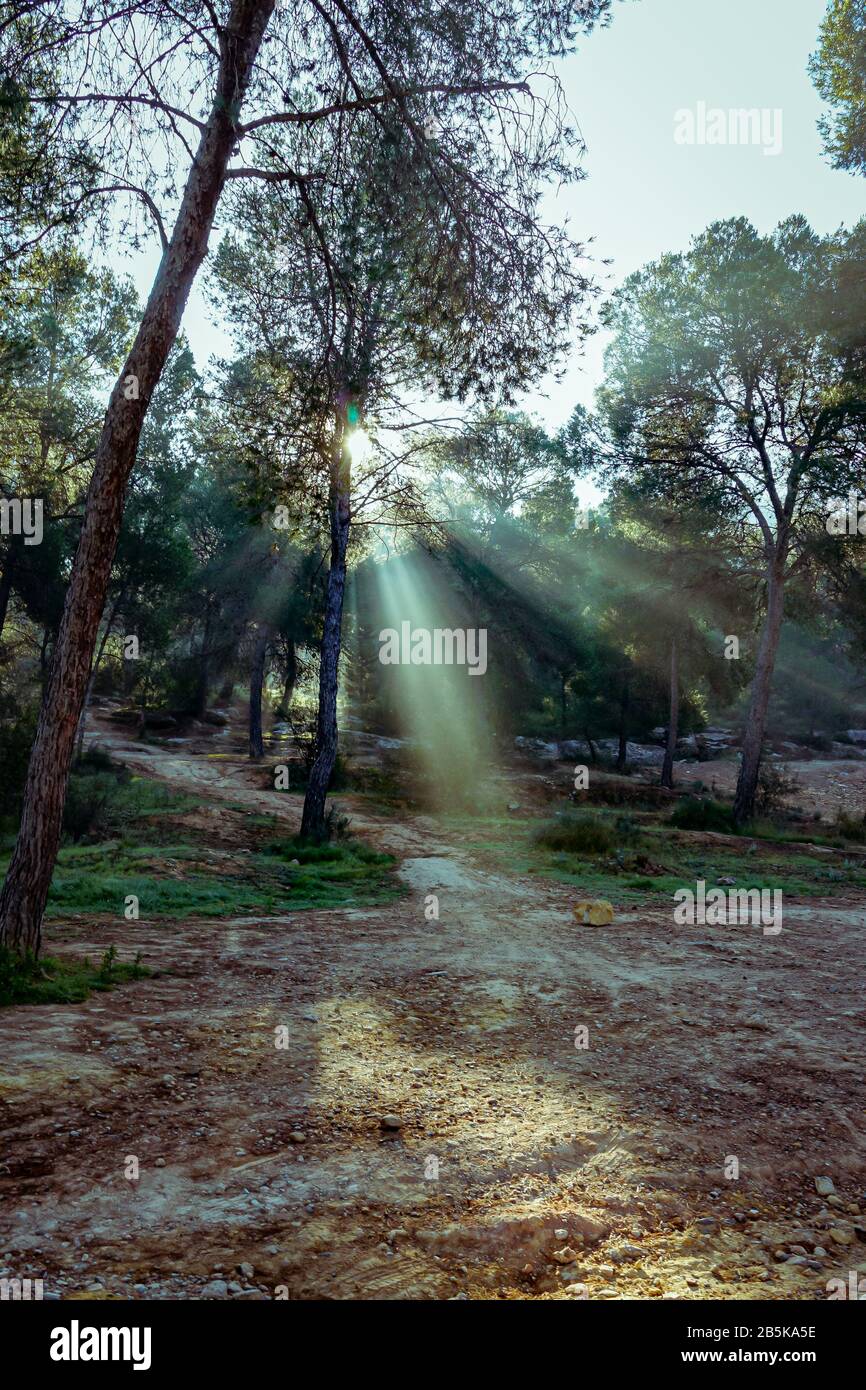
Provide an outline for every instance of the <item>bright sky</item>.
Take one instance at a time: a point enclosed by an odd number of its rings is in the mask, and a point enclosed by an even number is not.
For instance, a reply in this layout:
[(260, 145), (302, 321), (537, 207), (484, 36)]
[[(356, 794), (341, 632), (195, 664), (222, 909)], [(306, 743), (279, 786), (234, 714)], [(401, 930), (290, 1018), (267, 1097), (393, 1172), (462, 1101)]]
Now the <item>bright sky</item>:
[[(592, 255), (613, 260), (611, 267), (596, 267), (610, 286), (665, 251), (687, 248), (690, 238), (715, 219), (745, 214), (764, 232), (792, 212), (803, 212), (820, 233), (857, 220), (866, 209), (866, 179), (832, 170), (823, 159), (815, 123), (822, 107), (805, 70), (825, 8), (825, 0), (615, 0), (612, 27), (593, 33), (561, 67), (568, 100), (587, 145), (584, 166), (589, 177), (546, 203), (549, 220), (568, 219), (573, 235), (584, 243), (593, 237)], [(700, 101), (709, 109), (756, 108), (782, 112), (782, 153), (766, 157), (760, 145), (682, 145), (674, 141), (675, 113), (685, 108), (696, 112)], [(526, 398), (525, 405), (553, 428), (566, 421), (576, 400), (590, 405), (602, 374), (603, 335), (592, 338), (582, 359), (569, 361), (564, 380)], [(212, 353), (229, 354), (231, 342), (212, 322), (199, 277), (183, 324), (201, 368)], [(158, 258), (154, 253), (130, 267), (142, 296), (146, 297)]]
[[(805, 69), (826, 7), (822, 0), (616, 0), (611, 28), (593, 33), (563, 66), (563, 84), (588, 149), (583, 163), (589, 177), (549, 204), (551, 218), (569, 217), (573, 235), (582, 242), (594, 236), (593, 255), (612, 259), (612, 284), (664, 252), (687, 248), (690, 238), (714, 220), (743, 214), (765, 233), (791, 212), (803, 212), (819, 233), (854, 222), (866, 212), (866, 179), (831, 169), (822, 156), (816, 121), (823, 108)], [(675, 112), (703, 103), (709, 108), (782, 109), (782, 153), (767, 157), (760, 146), (682, 145), (674, 141)], [(553, 427), (565, 421), (577, 399), (589, 406), (602, 375), (603, 336), (591, 339), (583, 361), (570, 363), (562, 385), (549, 384), (547, 396), (532, 396), (526, 404)]]

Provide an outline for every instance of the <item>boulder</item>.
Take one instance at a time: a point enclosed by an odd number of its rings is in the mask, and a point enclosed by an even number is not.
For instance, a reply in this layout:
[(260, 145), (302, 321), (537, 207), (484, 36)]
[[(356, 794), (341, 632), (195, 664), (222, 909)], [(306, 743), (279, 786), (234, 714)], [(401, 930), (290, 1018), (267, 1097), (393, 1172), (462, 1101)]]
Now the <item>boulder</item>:
[(584, 925), (600, 926), (612, 923), (614, 919), (614, 913), (612, 905), (608, 900), (582, 900), (574, 904), (573, 913), (577, 921)]
[(559, 754), (559, 746), (555, 743), (549, 743), (539, 738), (532, 738), (517, 736), (514, 741), (515, 749), (524, 756), (539, 761), (555, 761)]

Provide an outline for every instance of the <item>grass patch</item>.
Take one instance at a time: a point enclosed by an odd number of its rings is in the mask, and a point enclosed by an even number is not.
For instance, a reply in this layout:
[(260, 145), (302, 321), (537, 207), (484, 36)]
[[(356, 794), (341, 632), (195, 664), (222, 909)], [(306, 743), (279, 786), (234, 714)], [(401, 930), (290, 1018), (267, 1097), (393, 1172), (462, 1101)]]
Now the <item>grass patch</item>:
[(680, 829), (699, 831), (712, 831), (731, 834), (740, 833), (734, 821), (732, 808), (721, 802), (708, 798), (686, 797), (677, 804), (670, 817), (670, 823)]
[[(655, 901), (671, 901), (678, 887), (694, 887), (699, 878), (714, 887), (719, 877), (733, 877), (737, 888), (780, 889), (787, 898), (821, 897), (866, 890), (866, 861), (838, 858), (812, 853), (794, 839), (779, 839), (774, 846), (755, 846), (746, 834), (731, 842), (685, 843), (669, 822), (640, 822), (640, 855), (629, 847), (627, 818), (621, 817), (623, 833), (618, 835), (613, 811), (607, 817), (614, 848), (600, 853), (551, 848), (539, 841), (538, 822), (516, 822), (513, 817), (493, 817), (481, 821), (455, 816), (448, 818), (449, 827), (460, 834), (462, 844), (490, 871), (508, 877), (527, 875), (551, 879), (570, 886), (580, 897), (603, 897), (622, 907)], [(653, 864), (653, 873), (642, 873), (638, 867), (643, 857)]]
[(48, 957), (37, 959), (30, 955), (21, 957), (5, 948), (0, 948), (0, 1008), (16, 1004), (64, 1004), (81, 1002), (95, 991), (103, 992), (123, 983), (148, 977), (152, 973), (141, 964), (138, 955), (133, 962), (118, 962), (113, 945), (105, 953), (99, 965), (95, 965), (87, 959), (77, 960)]
[(239, 850), (233, 855), (211, 853), (206, 846), (184, 844), (144, 845), (122, 840), (64, 847), (59, 854), (46, 911), (52, 920), (72, 914), (121, 916), (128, 896), (138, 897), (141, 918), (178, 918), (234, 916), (258, 912), (273, 915), (301, 910), (387, 902), (400, 892), (393, 874), (394, 858), (353, 839), (318, 846), (302, 845), (293, 838), (269, 843), (258, 854)]
[(592, 856), (610, 852), (614, 849), (617, 837), (614, 826), (591, 815), (565, 816), (544, 825), (535, 832), (534, 840), (539, 847), (556, 852)]
[(76, 843), (110, 839), (145, 821), (157, 818), (160, 823), (196, 809), (200, 803), (195, 798), (177, 793), (155, 780), (132, 775), (123, 764), (115, 764), (98, 746), (90, 749), (74, 768), (70, 776), (64, 808), (63, 828), (66, 838)]

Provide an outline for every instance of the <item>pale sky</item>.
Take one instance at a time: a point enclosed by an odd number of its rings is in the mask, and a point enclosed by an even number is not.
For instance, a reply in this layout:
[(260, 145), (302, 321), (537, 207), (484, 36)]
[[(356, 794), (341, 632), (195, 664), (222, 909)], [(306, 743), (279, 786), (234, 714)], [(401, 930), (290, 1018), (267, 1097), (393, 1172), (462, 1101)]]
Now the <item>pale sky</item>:
[[(866, 214), (866, 179), (831, 169), (822, 156), (816, 121), (823, 107), (805, 69), (826, 8), (825, 0), (618, 0), (610, 29), (593, 33), (563, 65), (561, 78), (587, 147), (583, 165), (589, 177), (546, 206), (558, 222), (568, 214), (573, 235), (581, 241), (594, 236), (593, 255), (614, 260), (609, 270), (613, 284), (666, 251), (686, 249), (691, 237), (715, 220), (744, 214), (764, 233), (789, 214), (800, 211), (821, 234)], [(782, 109), (782, 153), (770, 157), (753, 145), (682, 145), (674, 142), (675, 112), (703, 102), (710, 108)], [(550, 384), (547, 396), (531, 396), (525, 403), (553, 427), (566, 420), (576, 399), (589, 406), (602, 375), (603, 336), (599, 334), (589, 342), (583, 363), (570, 364), (562, 385)]]
[[(815, 123), (822, 107), (805, 69), (814, 47), (826, 0), (616, 0), (611, 28), (593, 33), (560, 68), (567, 98), (587, 146), (584, 181), (546, 200), (546, 217), (561, 223), (567, 216), (573, 236), (585, 242), (592, 238), (591, 255), (614, 262), (596, 269), (611, 287), (637, 268), (666, 251), (687, 248), (690, 238), (716, 219), (745, 214), (764, 232), (792, 212), (803, 212), (820, 233), (857, 220), (866, 210), (866, 179), (832, 170), (822, 157)], [(782, 112), (782, 153), (767, 157), (759, 145), (681, 145), (673, 140), (677, 110), (695, 110), (701, 101), (707, 109), (756, 108)], [(590, 406), (602, 373), (603, 335), (592, 338), (583, 358), (569, 360), (563, 383), (548, 382), (524, 401), (552, 429), (565, 422), (577, 400)], [(231, 342), (213, 323), (204, 295), (202, 273), (193, 291), (183, 325), (201, 369), (212, 353), (229, 354)], [(147, 295), (158, 258), (155, 251), (129, 266), (143, 299)]]

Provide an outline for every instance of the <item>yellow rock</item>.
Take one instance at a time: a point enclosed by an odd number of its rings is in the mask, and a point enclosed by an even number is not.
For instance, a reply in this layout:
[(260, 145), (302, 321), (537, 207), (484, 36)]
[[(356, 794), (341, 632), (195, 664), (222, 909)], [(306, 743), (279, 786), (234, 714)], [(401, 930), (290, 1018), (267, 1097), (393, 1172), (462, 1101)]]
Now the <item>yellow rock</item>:
[(576, 903), (573, 908), (574, 915), (578, 922), (587, 925), (599, 926), (611, 923), (614, 919), (614, 911), (611, 903), (606, 900), (583, 900)]

